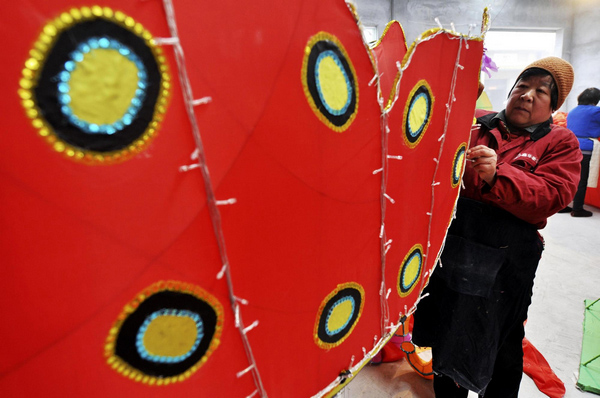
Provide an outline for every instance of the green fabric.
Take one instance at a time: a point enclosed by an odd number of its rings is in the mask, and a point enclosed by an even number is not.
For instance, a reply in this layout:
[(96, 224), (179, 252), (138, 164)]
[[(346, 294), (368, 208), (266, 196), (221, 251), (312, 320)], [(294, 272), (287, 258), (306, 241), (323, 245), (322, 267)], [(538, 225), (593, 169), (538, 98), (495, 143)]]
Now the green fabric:
[(581, 358), (577, 387), (582, 390), (595, 393), (600, 395), (600, 299), (595, 300), (585, 300), (586, 309), (584, 315), (583, 336)]

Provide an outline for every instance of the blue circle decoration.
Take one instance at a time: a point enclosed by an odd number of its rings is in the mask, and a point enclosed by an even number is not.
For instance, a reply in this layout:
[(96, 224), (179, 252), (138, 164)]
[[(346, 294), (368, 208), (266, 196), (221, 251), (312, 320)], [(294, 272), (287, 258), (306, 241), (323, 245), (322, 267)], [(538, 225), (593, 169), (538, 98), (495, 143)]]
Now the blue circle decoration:
[[(356, 302), (353, 296), (349, 295), (341, 298), (334, 303), (329, 310), (327, 316), (325, 326), (325, 331), (328, 336), (333, 336), (339, 333), (348, 326), (354, 315), (356, 311)], [(336, 307), (348, 301), (349, 301), (351, 305), (351, 315), (347, 319), (343, 325), (338, 328), (334, 330), (329, 330), (329, 320)]]
[[(150, 132), (154, 134), (159, 121), (157, 117), (164, 114), (169, 76), (163, 59), (158, 58), (159, 51), (144, 38), (117, 21), (100, 17), (81, 20), (65, 28), (56, 35), (55, 41), (38, 73), (32, 92), (41, 116), (57, 139), (69, 147), (88, 155), (111, 159), (113, 155), (123, 154), (126, 159), (129, 152), (138, 153), (137, 146), (142, 144), (144, 137), (150, 137)], [(85, 120), (73, 111), (73, 99), (71, 94), (74, 72), (87, 54), (98, 50), (113, 50), (117, 52), (135, 65), (138, 83), (132, 93), (132, 97), (122, 110), (123, 114), (115, 116), (116, 121), (109, 124), (98, 124), (94, 121)]]
[[(421, 275), (423, 267), (423, 257), (422, 250), (420, 245), (415, 245), (405, 258), (402, 265), (399, 278), (399, 289), (401, 297), (409, 295), (414, 288)], [(407, 276), (409, 269), (414, 274), (409, 281), (407, 280)], [(412, 268), (416, 262), (417, 266), (416, 272)]]
[[(422, 138), (430, 123), (432, 115), (434, 98), (432, 94), (429, 86), (425, 80), (420, 80), (411, 91), (404, 112), (404, 138), (405, 142), (410, 148), (414, 148)], [(410, 116), (418, 116), (418, 125), (413, 125), (415, 118)]]
[[(76, 49), (69, 54), (69, 58), (64, 64), (64, 68), (58, 75), (58, 99), (61, 111), (66, 118), (74, 125), (78, 127), (84, 132), (90, 134), (105, 134), (112, 135), (130, 125), (136, 117), (144, 101), (148, 84), (148, 75), (144, 64), (140, 58), (128, 47), (120, 42), (119, 40), (108, 37), (92, 37), (79, 44)], [(128, 109), (120, 119), (111, 124), (103, 124), (99, 125), (82, 120), (74, 115), (70, 105), (71, 99), (69, 95), (71, 75), (79, 63), (83, 61), (85, 55), (96, 49), (110, 49), (115, 50), (135, 64), (137, 68), (138, 87)]]
[(466, 144), (463, 143), (456, 152), (453, 163), (452, 176), (452, 184), (451, 184), (453, 188), (457, 187), (460, 181), (462, 169), (464, 164), (464, 157), (466, 153)]
[[(189, 370), (205, 357), (214, 343), (213, 340), (218, 331), (219, 316), (218, 311), (210, 302), (187, 292), (170, 290), (163, 290), (148, 297), (124, 320), (116, 337), (114, 353), (123, 362), (145, 375), (153, 377), (166, 378), (178, 376)], [(174, 356), (154, 355), (148, 351), (144, 345), (143, 337), (151, 322), (157, 318), (166, 315), (187, 317), (193, 320), (196, 325), (197, 335), (191, 348), (183, 355)]]
[[(196, 350), (200, 344), (204, 335), (202, 317), (198, 314), (189, 310), (167, 309), (161, 309), (150, 314), (139, 328), (136, 338), (136, 346), (138, 353), (142, 359), (153, 362), (160, 363), (179, 363), (190, 357)], [(151, 354), (146, 348), (143, 341), (146, 332), (149, 326), (155, 319), (167, 315), (189, 318), (194, 321), (197, 330), (197, 334), (194, 342), (191, 348), (185, 354), (176, 356), (164, 356)]]
[[(303, 89), (309, 105), (319, 120), (332, 130), (336, 132), (342, 132), (349, 128), (356, 116), (358, 109), (358, 89), (357, 76), (348, 54), (340, 41), (332, 34), (325, 32), (319, 32), (310, 38), (305, 48), (301, 74)], [(340, 104), (329, 104), (327, 98), (327, 90), (320, 72), (321, 65), (325, 60), (332, 61), (341, 74), (342, 81), (335, 80), (335, 87), (339, 88), (345, 86), (346, 98), (340, 99)]]
[[(364, 289), (358, 283), (350, 282), (340, 285), (324, 299), (320, 307), (315, 324), (314, 335), (315, 341), (318, 346), (324, 349), (330, 349), (340, 345), (349, 336), (359, 320), (364, 304)], [(337, 320), (339, 323), (334, 330), (330, 328), (330, 319), (338, 306), (350, 303), (350, 308), (344, 308), (344, 316), (348, 316), (343, 321)]]
[[(314, 69), (314, 73), (320, 100), (330, 114), (337, 116), (343, 115), (348, 109), (352, 101), (353, 86), (342, 62), (338, 55), (333, 50), (327, 50), (319, 54)], [(320, 63), (326, 58), (330, 58), (339, 68), (342, 72), (346, 84), (346, 88), (349, 95), (344, 106), (340, 109), (333, 109), (326, 100), (321, 87), (321, 80), (319, 76)]]
[[(422, 98), (425, 102), (427, 110), (429, 114), (430, 106), (430, 99), (428, 93), (422, 91), (417, 93), (417, 95), (413, 97), (409, 109), (409, 114), (414, 111), (414, 105)], [(428, 117), (430, 115), (426, 115), (425, 122), (421, 123), (417, 126), (413, 126), (410, 121), (410, 118), (408, 118), (408, 133), (414, 138), (418, 137), (423, 131)]]

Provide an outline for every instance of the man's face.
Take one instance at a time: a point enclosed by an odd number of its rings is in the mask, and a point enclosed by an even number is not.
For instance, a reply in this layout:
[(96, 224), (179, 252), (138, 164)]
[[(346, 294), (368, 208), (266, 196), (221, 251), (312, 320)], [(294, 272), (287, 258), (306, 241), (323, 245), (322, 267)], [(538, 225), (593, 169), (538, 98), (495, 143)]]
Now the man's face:
[(551, 100), (551, 90), (552, 76), (530, 76), (530, 77), (518, 80), (515, 86), (509, 96), (506, 108), (506, 116), (508, 123), (515, 127), (524, 128), (543, 122), (549, 119), (552, 115)]

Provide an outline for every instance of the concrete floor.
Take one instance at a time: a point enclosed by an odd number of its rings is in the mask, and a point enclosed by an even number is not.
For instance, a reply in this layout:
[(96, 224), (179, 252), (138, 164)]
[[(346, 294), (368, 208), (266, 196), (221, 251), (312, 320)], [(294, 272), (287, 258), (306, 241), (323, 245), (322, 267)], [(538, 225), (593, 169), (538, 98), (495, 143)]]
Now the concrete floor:
[[(529, 309), (529, 318), (526, 327), (526, 336), (535, 347), (542, 353), (566, 388), (565, 398), (593, 398), (599, 395), (580, 391), (576, 387), (580, 358), (584, 304), (584, 299), (595, 299), (600, 297), (600, 209), (585, 205), (595, 214), (589, 218), (574, 218), (567, 214), (556, 214), (549, 219), (547, 227), (541, 232), (545, 239), (546, 245), (537, 273), (532, 304)], [(412, 371), (407, 362), (403, 360), (398, 362), (365, 367), (338, 395), (339, 398), (434, 398), (431, 382), (422, 378)], [(539, 391), (531, 379), (524, 374), (519, 396), (523, 398), (541, 398), (547, 396)], [(471, 393), (468, 398), (477, 398), (476, 394)]]

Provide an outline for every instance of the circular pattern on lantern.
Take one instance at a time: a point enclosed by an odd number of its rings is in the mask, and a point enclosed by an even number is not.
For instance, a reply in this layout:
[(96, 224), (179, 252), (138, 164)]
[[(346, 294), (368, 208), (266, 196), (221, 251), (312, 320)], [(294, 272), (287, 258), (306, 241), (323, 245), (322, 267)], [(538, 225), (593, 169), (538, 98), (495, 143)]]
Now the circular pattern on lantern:
[(50, 22), (44, 27), (25, 64), (19, 92), (28, 115), (39, 132), (56, 150), (75, 160), (81, 160), (93, 164), (111, 163), (127, 159), (145, 149), (155, 134), (165, 112), (170, 86), (170, 76), (161, 50), (155, 46), (152, 36), (144, 27), (122, 13), (95, 6), (90, 8), (73, 9)]
[(423, 249), (421, 245), (417, 244), (411, 248), (409, 252), (405, 257), (400, 268), (397, 286), (400, 297), (406, 297), (411, 293), (416, 286), (421, 276), (423, 268)]
[(120, 373), (134, 380), (150, 384), (166, 384), (185, 380), (203, 364), (219, 344), (223, 321), (222, 308), (219, 302), (211, 295), (199, 287), (171, 281), (153, 284), (127, 305), (110, 332), (105, 347), (105, 355), (110, 366)]
[(364, 289), (357, 283), (352, 282), (338, 285), (336, 289), (327, 296), (320, 306), (315, 325), (315, 333), (314, 338), (317, 345), (322, 348), (327, 349), (340, 345), (350, 334), (356, 325), (361, 314), (364, 304)]
[(452, 172), (452, 180), (451, 184), (454, 189), (459, 185), (463, 172), (465, 162), (466, 150), (466, 143), (462, 143), (457, 150), (454, 157)]
[(411, 148), (416, 147), (423, 136), (430, 122), (433, 109), (434, 99), (430, 86), (425, 80), (421, 80), (414, 86), (409, 95), (405, 108), (403, 117), (404, 137), (405, 143)]
[(319, 119), (330, 128), (337, 132), (342, 132), (348, 128), (356, 116), (358, 105), (358, 90), (356, 73), (347, 53), (340, 41), (334, 36), (325, 32), (320, 32), (309, 39), (305, 51), (302, 69), (302, 82), (305, 94), (311, 108)]

